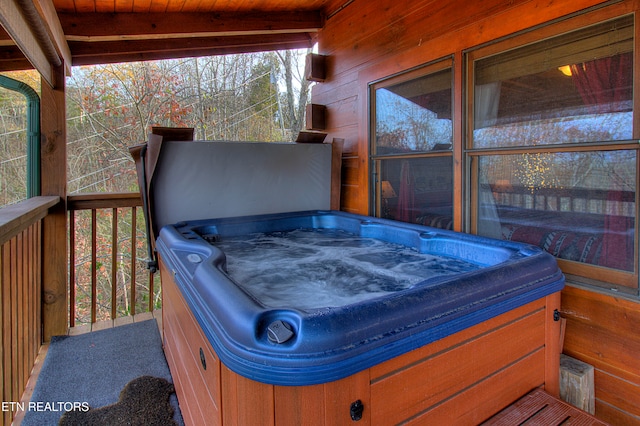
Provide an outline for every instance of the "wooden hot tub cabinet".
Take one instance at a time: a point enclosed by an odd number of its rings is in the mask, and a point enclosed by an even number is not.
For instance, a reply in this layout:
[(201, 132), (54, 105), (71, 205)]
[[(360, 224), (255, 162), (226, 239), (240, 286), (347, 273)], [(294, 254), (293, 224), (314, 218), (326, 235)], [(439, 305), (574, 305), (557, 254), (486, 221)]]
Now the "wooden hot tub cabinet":
[[(261, 383), (236, 374), (221, 363), (205, 337), (174, 281), (172, 273), (160, 262), (163, 290), (163, 336), (166, 355), (176, 388), (181, 410), (187, 425), (290, 425), (313, 424), (333, 425), (356, 424), (425, 424), (477, 424), (487, 419), (535, 388), (542, 387), (550, 394), (558, 396), (559, 352), (560, 325), (553, 318), (553, 311), (560, 308), (560, 292), (554, 293), (520, 307), (340, 380), (316, 385), (300, 386), (283, 386)], [(357, 411), (357, 400), (363, 407), (360, 420), (352, 420), (352, 411)]]

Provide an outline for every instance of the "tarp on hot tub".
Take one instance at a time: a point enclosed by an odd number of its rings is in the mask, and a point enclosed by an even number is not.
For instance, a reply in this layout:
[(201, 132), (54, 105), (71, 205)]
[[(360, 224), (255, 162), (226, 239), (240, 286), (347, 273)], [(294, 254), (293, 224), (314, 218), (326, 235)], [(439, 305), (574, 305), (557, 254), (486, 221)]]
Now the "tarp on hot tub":
[(182, 221), (321, 209), (330, 209), (331, 193), (331, 144), (310, 144), (263, 142), (189, 141), (169, 141), (163, 141), (148, 187), (148, 193), (152, 201), (150, 211), (154, 225), (154, 235), (164, 225)]
[(193, 220), (323, 209), (331, 209), (332, 191), (339, 192), (339, 183), (331, 161), (339, 162), (342, 144), (314, 143), (294, 143), (223, 141), (194, 141), (192, 129), (170, 129), (169, 135), (150, 134), (147, 143), (131, 147), (130, 151), (136, 163), (139, 184), (143, 202), (149, 240), (150, 267), (155, 268), (154, 244), (161, 228), (165, 225), (187, 220)]

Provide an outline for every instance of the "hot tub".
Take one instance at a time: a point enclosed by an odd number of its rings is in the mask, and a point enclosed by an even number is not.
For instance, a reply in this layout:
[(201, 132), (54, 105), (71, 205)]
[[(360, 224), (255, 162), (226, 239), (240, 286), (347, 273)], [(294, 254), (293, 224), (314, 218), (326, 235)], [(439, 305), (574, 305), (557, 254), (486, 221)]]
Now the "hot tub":
[[(415, 420), (434, 410), (449, 406), (445, 421), (457, 418), (484, 420), (535, 386), (557, 387), (558, 327), (553, 317), (565, 281), (553, 257), (537, 247), (334, 211), (311, 211), (181, 222), (163, 227), (156, 244), (160, 260), (164, 291), (163, 310), (167, 356), (182, 399), (210, 399), (208, 409), (199, 401), (192, 422), (199, 423), (198, 416), (215, 415), (222, 423), (226, 413), (233, 422), (252, 411), (278, 413), (278, 395), (317, 391), (325, 413), (339, 402), (323, 386), (351, 389), (342, 415), (357, 419)], [(267, 389), (272, 389), (256, 403), (259, 410), (249, 403)], [(461, 410), (461, 396), (474, 403)], [(407, 380), (415, 380), (421, 373), (424, 379), (409, 387)], [(199, 379), (207, 390), (195, 390)], [(197, 378), (192, 372), (202, 370)]]
[(536, 387), (558, 394), (560, 324), (553, 312), (560, 308), (560, 293), (564, 280), (552, 256), (532, 246), (332, 211), (339, 207), (340, 145), (197, 141), (172, 141), (151, 134), (147, 145), (134, 149), (150, 237), (150, 258), (156, 250), (162, 279), (162, 319), (164, 348), (186, 424), (198, 425), (343, 425), (356, 421), (360, 424), (479, 424)]

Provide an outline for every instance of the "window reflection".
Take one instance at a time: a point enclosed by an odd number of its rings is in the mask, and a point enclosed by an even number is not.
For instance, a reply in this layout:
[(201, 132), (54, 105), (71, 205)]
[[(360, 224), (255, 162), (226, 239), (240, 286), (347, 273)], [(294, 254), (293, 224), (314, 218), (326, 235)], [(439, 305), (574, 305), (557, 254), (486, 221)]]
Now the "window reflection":
[[(633, 72), (634, 16), (626, 16), (472, 61), (473, 67), (473, 130), (469, 146), (471, 155), (477, 150), (476, 212), (475, 223), (478, 233), (488, 236), (529, 243), (540, 247), (561, 259), (626, 271), (634, 272), (637, 169), (637, 151), (629, 141), (633, 139)], [(498, 153), (481, 151), (488, 148), (498, 149)]]
[(452, 112), (452, 73), (450, 68), (441, 69), (446, 65), (442, 63), (435, 65), (439, 68), (430, 73), (426, 70), (410, 73), (372, 86), (372, 130), (371, 152), (376, 175), (374, 185), (375, 215), (404, 222), (419, 223), (445, 229), (452, 229), (453, 217), (453, 176), (452, 143), (453, 139)]
[(453, 165), (451, 156), (443, 157), (429, 157), (413, 159), (391, 159), (382, 161), (380, 179), (381, 179), (382, 217), (412, 223), (418, 223), (445, 229), (452, 229), (453, 203), (452, 197), (453, 181)]
[(451, 112), (451, 71), (448, 69), (402, 83), (375, 89), (375, 155), (399, 154), (451, 149), (452, 137)]
[(624, 140), (632, 139), (633, 63), (633, 17), (625, 17), (481, 60), (475, 62), (474, 117), (473, 148), (527, 146)]
[(558, 257), (563, 259), (629, 271), (634, 269), (635, 195), (637, 188), (636, 151), (596, 151), (592, 152), (576, 152), (482, 156), (479, 163), (480, 178), (479, 183), (478, 233), (486, 236), (524, 242), (538, 246)]

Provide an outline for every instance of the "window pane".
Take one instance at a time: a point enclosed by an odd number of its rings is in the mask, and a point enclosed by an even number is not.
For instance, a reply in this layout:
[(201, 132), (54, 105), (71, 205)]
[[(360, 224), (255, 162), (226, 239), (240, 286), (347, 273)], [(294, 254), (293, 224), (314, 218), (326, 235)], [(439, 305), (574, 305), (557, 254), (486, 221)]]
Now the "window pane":
[(374, 155), (398, 154), (412, 152), (426, 152), (434, 150), (451, 149), (452, 140), (451, 101), (451, 69), (446, 69), (438, 72), (397, 84), (376, 89), (374, 93), (375, 99), (375, 132)]
[(486, 156), (479, 158), (479, 181), (478, 234), (529, 243), (540, 247), (560, 258), (633, 272), (634, 264), (635, 197), (637, 182), (636, 162), (637, 150), (556, 153), (536, 153)]
[(632, 139), (633, 40), (633, 18), (629, 16), (590, 27), (480, 60), (475, 62), (473, 148), (503, 147), (622, 140)]
[(453, 161), (451, 156), (432, 157), (409, 159), (386, 159), (380, 161), (380, 183), (379, 187), (381, 204), (381, 211), (378, 216), (412, 223), (417, 223), (447, 229), (452, 229), (453, 204), (452, 199), (453, 177)]

